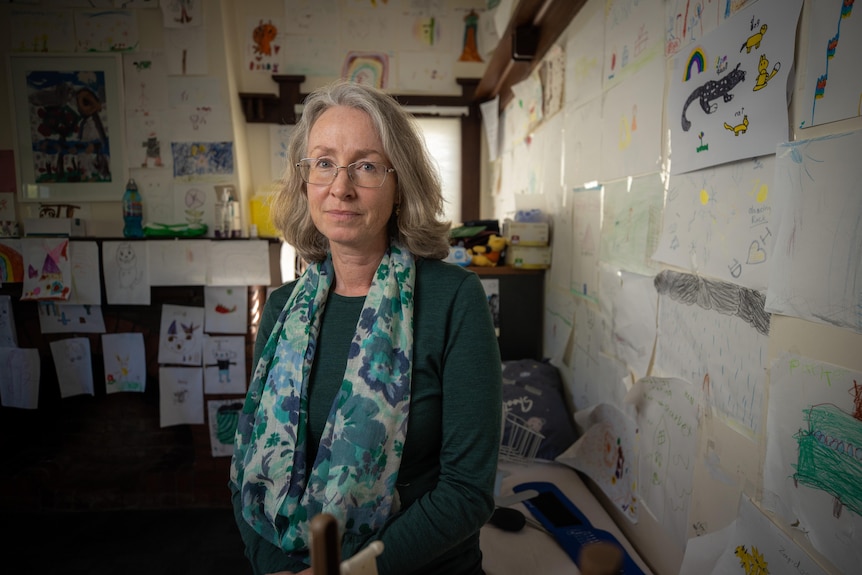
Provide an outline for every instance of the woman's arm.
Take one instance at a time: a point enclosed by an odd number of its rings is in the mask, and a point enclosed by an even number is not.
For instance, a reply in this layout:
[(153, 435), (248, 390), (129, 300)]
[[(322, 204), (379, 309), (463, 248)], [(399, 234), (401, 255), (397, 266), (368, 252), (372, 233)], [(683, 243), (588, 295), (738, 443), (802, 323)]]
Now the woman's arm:
[[(456, 545), (465, 544), (463, 561), (481, 562), (477, 542), (470, 542), (493, 512), (493, 488), (496, 474), (500, 432), (501, 404), (501, 365), (498, 345), (484, 290), (477, 276), (470, 274), (463, 279), (447, 309), (434, 310), (435, 314), (446, 317), (446, 331), (442, 335), (443, 349), (439, 350), (441, 361), (442, 394), (440, 408), (441, 440), (437, 483), (385, 526), (379, 537), (384, 544), (384, 552), (377, 558), (380, 574), (402, 574), (411, 572), (451, 551), (457, 556)], [(427, 353), (417, 347), (414, 353)], [(445, 567), (447, 573), (457, 572)], [(460, 559), (452, 557), (455, 565)]]

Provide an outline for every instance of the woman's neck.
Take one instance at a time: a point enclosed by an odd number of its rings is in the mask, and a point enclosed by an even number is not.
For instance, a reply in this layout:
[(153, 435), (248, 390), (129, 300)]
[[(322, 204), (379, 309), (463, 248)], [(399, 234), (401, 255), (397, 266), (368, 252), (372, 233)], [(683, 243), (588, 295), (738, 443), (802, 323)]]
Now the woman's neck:
[(383, 257), (383, 253), (371, 255), (365, 254), (340, 254), (333, 252), (332, 257), (335, 274), (334, 292), (339, 295), (351, 297), (367, 295), (380, 263)]

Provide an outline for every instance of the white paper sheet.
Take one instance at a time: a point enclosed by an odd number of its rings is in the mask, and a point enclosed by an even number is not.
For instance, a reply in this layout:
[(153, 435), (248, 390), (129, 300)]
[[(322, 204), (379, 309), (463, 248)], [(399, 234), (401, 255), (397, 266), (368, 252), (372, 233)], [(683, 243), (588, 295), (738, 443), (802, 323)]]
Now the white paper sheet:
[(214, 336), (206, 335), (204, 339), (204, 350), (203, 354), (204, 368), (204, 390), (206, 394), (245, 394), (247, 385), (246, 379), (245, 344), (245, 336)]
[(657, 244), (660, 231), (662, 208), (664, 204), (664, 187), (660, 174), (656, 173), (640, 177), (618, 180), (604, 185), (600, 257), (601, 261), (627, 271), (645, 275), (654, 275), (660, 267), (651, 257)]
[(149, 274), (150, 285), (154, 286), (175, 285), (205, 285), (207, 281), (208, 253), (210, 240), (193, 240), (173, 241), (165, 240), (163, 241), (149, 241), (145, 242), (147, 250), (147, 263)]
[(688, 530), (689, 510), (693, 488), (693, 463), (697, 455), (699, 417), (702, 412), (700, 390), (689, 382), (676, 378), (647, 377), (638, 380), (626, 399), (635, 404), (637, 411), (636, 421), (639, 433), (638, 456), (638, 491), (641, 501), (681, 549), (685, 545)]
[(595, 300), (598, 294), (598, 266), (600, 250), (601, 233), (601, 201), (602, 191), (601, 187), (588, 189), (584, 188), (575, 189), (572, 196), (574, 248), (572, 252), (573, 264), (570, 290), (578, 295)]
[(763, 473), (764, 507), (774, 512), (787, 524), (794, 524), (806, 534), (812, 545), (827, 557), (845, 573), (855, 573), (862, 562), (862, 550), (858, 538), (862, 530), (862, 466), (860, 462), (862, 439), (862, 373), (791, 353), (782, 353), (770, 367), (770, 386), (768, 406), (766, 459)]
[(749, 158), (773, 153), (775, 145), (788, 139), (787, 84), (793, 67), (796, 31), (802, 0), (759, 0), (736, 13), (709, 34), (691, 51), (684, 50), (671, 59), (666, 113), (672, 152), (671, 173), (677, 174), (744, 158)]
[(252, 285), (267, 285), (271, 284), (268, 241), (264, 240), (249, 240), (247, 241), (213, 242), (209, 250), (208, 285), (225, 286)]
[(69, 238), (46, 237), (44, 238), (22, 238), (21, 243), (25, 273), (21, 300), (47, 301), (68, 301), (71, 289), (71, 263), (69, 253)]
[(205, 286), (204, 290), (205, 310), (205, 332), (217, 334), (244, 334), (248, 332), (248, 288), (244, 286)]
[(703, 389), (706, 403), (750, 433), (757, 434), (761, 432), (770, 315), (763, 308), (764, 298), (759, 292), (721, 281), (665, 270), (655, 277), (659, 299), (658, 332), (654, 374), (681, 378)]
[(50, 347), (59, 384), (61, 397), (65, 398), (77, 395), (94, 395), (93, 375), (91, 361), (90, 343), (88, 338), (69, 338), (49, 342)]
[(638, 522), (638, 476), (636, 451), (639, 433), (635, 422), (627, 415), (613, 405), (603, 403), (595, 406), (586, 413), (580, 412), (576, 414), (576, 418), (582, 418), (585, 431), (578, 440), (563, 453), (556, 458), (557, 462), (562, 463), (584, 473), (593, 480), (624, 516), (633, 523)]
[(144, 339), (142, 333), (112, 333), (101, 335), (101, 341), (103, 354), (106, 394), (121, 392), (144, 392), (146, 385), (146, 363)]
[(776, 155), (776, 188), (782, 191), (776, 201), (778, 227), (774, 258), (771, 265), (766, 304), (770, 311), (853, 330), (862, 334), (862, 259), (862, 230), (858, 224), (862, 213), (862, 196), (859, 192), (859, 183), (862, 179), (862, 164), (859, 160), (859, 151), (862, 147), (862, 130), (780, 145)]
[(664, 12), (660, 2), (634, 2), (630, 0), (606, 0), (605, 5), (604, 34), (604, 59), (603, 74), (604, 90), (638, 70), (642, 64), (652, 59), (662, 60), (664, 49)]
[(159, 367), (160, 422), (160, 427), (165, 427), (184, 424), (204, 424), (204, 411), (203, 380), (201, 367)]
[(102, 261), (107, 303), (112, 305), (123, 304), (150, 305), (150, 289), (146, 243), (137, 241), (103, 241), (102, 246), (103, 257)]
[(681, 51), (685, 53), (687, 46), (701, 41), (706, 34), (716, 28), (721, 21), (721, 9), (728, 0), (666, 0), (665, 5), (665, 55), (669, 56)]
[(599, 180), (601, 174), (602, 140), (602, 97), (597, 97), (579, 106), (567, 105), (564, 109), (564, 183), (571, 188), (579, 188), (585, 186), (587, 182), (594, 182)]
[(94, 241), (71, 241), (69, 250), (71, 265), (71, 292), (67, 303), (85, 305), (100, 305), (102, 300), (98, 244)]
[(604, 0), (588, 0), (575, 16), (568, 28), (569, 32), (565, 47), (566, 61), (565, 87), (564, 94), (566, 105), (577, 107), (601, 95), (604, 60), (603, 54), (604, 44)]
[(104, 333), (106, 330), (101, 306), (81, 305), (53, 302), (41, 302), (37, 305), (40, 324), (40, 329), (43, 334), (52, 333)]
[(11, 296), (7, 295), (0, 295), (0, 348), (17, 347), (17, 333), (12, 304)]
[(767, 286), (777, 232), (777, 215), (774, 210), (774, 198), (785, 192), (774, 184), (775, 164), (774, 154), (758, 158), (742, 160), (683, 174), (671, 175), (663, 215), (663, 231), (653, 258), (680, 268), (706, 275), (754, 289), (764, 290)]
[(0, 400), (0, 404), (6, 407), (12, 407), (24, 409), (37, 409), (40, 383), (41, 365), (38, 349), (0, 348)]
[(788, 536), (784, 533), (744, 495), (740, 499), (738, 516), (734, 523), (735, 527), (724, 550), (711, 573), (715, 575), (738, 575), (741, 568), (747, 573), (796, 573), (810, 575), (826, 575), (825, 571), (820, 567)]
[(202, 365), (204, 309), (199, 307), (183, 306), (168, 304), (163, 304), (161, 312), (158, 360), (160, 364)]
[(232, 456), (233, 452), (234, 438), (239, 416), (242, 410), (243, 403), (242, 399), (225, 399), (221, 400), (207, 400), (208, 422), (210, 433), (211, 451), (213, 457)]
[(657, 171), (660, 167), (663, 99), (656, 95), (664, 93), (665, 77), (665, 61), (656, 56), (637, 71), (604, 93), (602, 106), (601, 157), (601, 181), (606, 182), (619, 178), (642, 175)]
[(862, 91), (862, 77), (859, 73), (859, 55), (862, 51), (862, 15), (859, 10), (853, 11), (854, 4), (841, 0), (818, 0), (817, 9), (809, 11), (807, 47), (806, 53), (805, 82), (798, 97), (801, 101), (801, 116), (799, 127), (804, 128), (860, 115), (859, 96)]

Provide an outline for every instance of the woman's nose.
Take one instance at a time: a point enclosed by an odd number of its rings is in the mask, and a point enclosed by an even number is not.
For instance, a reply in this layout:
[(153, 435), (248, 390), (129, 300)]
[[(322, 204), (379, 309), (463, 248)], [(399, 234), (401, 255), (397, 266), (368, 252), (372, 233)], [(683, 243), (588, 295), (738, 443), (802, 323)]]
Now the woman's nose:
[(348, 175), (348, 168), (344, 167), (340, 167), (337, 172), (334, 180), (330, 188), (330, 193), (335, 196), (342, 199), (352, 196), (355, 192), (353, 184)]

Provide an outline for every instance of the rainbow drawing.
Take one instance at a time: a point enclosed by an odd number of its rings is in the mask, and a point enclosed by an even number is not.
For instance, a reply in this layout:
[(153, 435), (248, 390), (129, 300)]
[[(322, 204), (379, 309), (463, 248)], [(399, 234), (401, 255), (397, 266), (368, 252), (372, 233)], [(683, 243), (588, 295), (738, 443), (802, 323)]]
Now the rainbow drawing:
[(691, 53), (688, 59), (688, 62), (685, 69), (684, 80), (687, 82), (692, 76), (692, 69), (696, 66), (698, 75), (706, 68), (706, 56), (701, 47), (696, 47)]
[(6, 240), (0, 241), (0, 282), (5, 283), (14, 283), (23, 281), (24, 273), (23, 258), (20, 246), (20, 240)]

